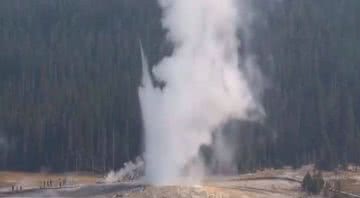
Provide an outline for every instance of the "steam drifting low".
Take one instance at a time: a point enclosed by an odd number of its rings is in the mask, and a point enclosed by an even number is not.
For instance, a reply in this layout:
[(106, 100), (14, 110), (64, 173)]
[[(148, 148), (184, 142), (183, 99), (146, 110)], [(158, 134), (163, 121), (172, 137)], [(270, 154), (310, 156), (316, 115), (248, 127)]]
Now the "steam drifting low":
[(153, 85), (146, 57), (142, 51), (143, 73), (142, 85), (139, 89), (139, 93), (145, 129), (145, 145), (146, 179), (152, 184), (173, 184), (182, 182), (184, 167), (190, 169), (188, 177), (192, 182), (196, 178), (201, 178), (201, 163), (189, 163), (197, 158), (199, 147), (203, 144), (209, 144), (211, 140), (211, 133), (230, 119), (249, 119), (249, 113), (258, 108), (243, 72), (240, 69), (238, 51), (240, 44), (237, 34), (240, 28), (246, 28), (246, 21), (239, 10), (245, 10), (245, 5), (242, 1), (226, 0), (158, 0), (163, 12), (162, 24), (167, 31), (167, 38), (174, 44), (174, 50), (171, 56), (164, 58), (159, 64), (154, 66), (152, 72), (156, 80), (165, 81), (166, 86), (162, 89)]

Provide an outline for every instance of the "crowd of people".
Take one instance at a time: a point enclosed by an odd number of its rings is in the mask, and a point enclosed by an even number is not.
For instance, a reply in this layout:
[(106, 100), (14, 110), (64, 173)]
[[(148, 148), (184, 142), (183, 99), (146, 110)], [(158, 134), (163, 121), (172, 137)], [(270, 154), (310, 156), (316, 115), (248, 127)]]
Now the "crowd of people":
[[(40, 185), (40, 189), (57, 188), (63, 188), (66, 184), (66, 179), (64, 178), (59, 178), (56, 180), (50, 179), (42, 181), (41, 181)], [(23, 187), (23, 185), (12, 185), (11, 187), (11, 191), (14, 192), (20, 192), (24, 190)]]

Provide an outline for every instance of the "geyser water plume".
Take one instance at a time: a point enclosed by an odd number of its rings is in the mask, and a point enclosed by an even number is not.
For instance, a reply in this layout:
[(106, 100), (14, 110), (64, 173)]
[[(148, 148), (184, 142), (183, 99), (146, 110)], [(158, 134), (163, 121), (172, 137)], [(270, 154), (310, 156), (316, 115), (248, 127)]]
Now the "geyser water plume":
[[(142, 84), (139, 90), (139, 94), (145, 129), (145, 146), (146, 178), (150, 183), (160, 185), (181, 183), (184, 169), (197, 157), (200, 146), (211, 142), (211, 133), (230, 119), (236, 119), (240, 120), (249, 118), (249, 114), (258, 108), (244, 74), (239, 68), (238, 48), (240, 43), (237, 36), (239, 28), (244, 28), (245, 24), (238, 10), (244, 5), (238, 5), (243, 1), (229, 0), (158, 0), (163, 10), (162, 24), (167, 31), (167, 37), (174, 45), (174, 50), (171, 56), (164, 58), (158, 65), (154, 66), (152, 72), (155, 79), (166, 82), (162, 89), (153, 85), (148, 64), (142, 48), (141, 50), (143, 67), (143, 75)], [(195, 167), (198, 173), (202, 172), (200, 167)], [(194, 177), (189, 177), (194, 181)]]

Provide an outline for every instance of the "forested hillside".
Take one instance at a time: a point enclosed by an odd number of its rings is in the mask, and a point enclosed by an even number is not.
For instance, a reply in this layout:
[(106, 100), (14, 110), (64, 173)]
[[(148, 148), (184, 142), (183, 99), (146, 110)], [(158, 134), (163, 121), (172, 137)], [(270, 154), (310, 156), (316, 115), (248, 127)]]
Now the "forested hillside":
[[(34, 171), (45, 169), (56, 171), (88, 170), (101, 172), (121, 167), (123, 163), (143, 153), (142, 140), (143, 129), (137, 91), (141, 76), (141, 63), (139, 45), (140, 39), (152, 66), (172, 50), (166, 40), (161, 25), (161, 12), (155, 0), (27, 0), (2, 0), (0, 4), (0, 170), (27, 170)], [(236, 144), (238, 166), (241, 171), (268, 166), (295, 165), (315, 162), (322, 168), (332, 168), (339, 164), (360, 163), (360, 77), (360, 0), (319, 0), (315, 1), (297, 0), (256, 0), (251, 1), (254, 7), (254, 18), (249, 37), (240, 49), (253, 56), (264, 76), (263, 83), (264, 93), (258, 94), (267, 116), (258, 123), (235, 123), (236, 127), (229, 126), (229, 140)]]

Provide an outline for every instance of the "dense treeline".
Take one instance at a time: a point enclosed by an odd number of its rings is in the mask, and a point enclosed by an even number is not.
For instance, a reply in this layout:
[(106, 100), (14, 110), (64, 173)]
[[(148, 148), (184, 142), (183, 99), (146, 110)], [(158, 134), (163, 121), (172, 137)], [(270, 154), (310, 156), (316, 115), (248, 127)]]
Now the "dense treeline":
[(141, 152), (141, 123), (137, 92), (141, 67), (138, 43), (140, 38), (156, 52), (156, 48), (147, 43), (150, 37), (154, 43), (159, 43), (160, 35), (156, 27), (160, 29), (160, 12), (154, 3), (141, 2), (141, 9), (139, 1), (99, 0), (80, 1), (66, 0), (34, 1), (13, 0), (0, 2), (0, 61), (1, 87), (0, 96), (1, 104), (0, 115), (1, 137), (7, 142), (6, 149), (2, 150), (0, 168), (35, 170), (41, 167), (50, 167), (54, 170), (93, 169), (101, 171), (110, 168), (118, 167)]
[[(161, 28), (161, 11), (154, 0), (57, 0), (39, 1), (5, 0), (0, 3), (0, 169), (33, 170), (48, 168), (55, 171), (84, 170), (104, 171), (120, 167), (124, 162), (134, 158), (142, 152), (142, 124), (137, 91), (140, 79), (141, 69), (138, 45), (140, 38), (152, 65), (172, 49), (164, 39), (164, 32)], [(261, 96), (267, 116), (262, 122), (254, 124), (244, 123), (231, 124), (229, 138), (236, 145), (236, 153), (239, 169), (248, 169), (269, 166), (291, 165), (296, 166), (306, 163), (315, 162), (323, 168), (332, 168), (338, 164), (351, 163), (360, 163), (360, 111), (360, 2), (356, 0), (329, 0), (307, 1), (300, 0), (268, 1), (253, 1), (256, 13), (250, 37), (243, 47), (249, 54), (253, 54), (266, 78), (264, 82), (265, 91)]]
[(248, 155), (249, 166), (277, 166), (285, 164), (296, 166), (306, 163), (315, 163), (322, 168), (333, 168), (339, 164), (354, 163), (359, 163), (360, 139), (360, 22), (360, 2), (355, 0), (286, 1), (286, 0), (271, 7), (258, 0), (258, 7), (262, 16), (264, 25), (254, 24), (255, 36), (252, 47), (265, 74), (269, 79), (268, 86), (263, 98), (267, 116), (262, 127), (253, 129), (258, 133), (263, 133), (268, 143), (255, 142), (247, 148), (251, 152), (256, 152)]

